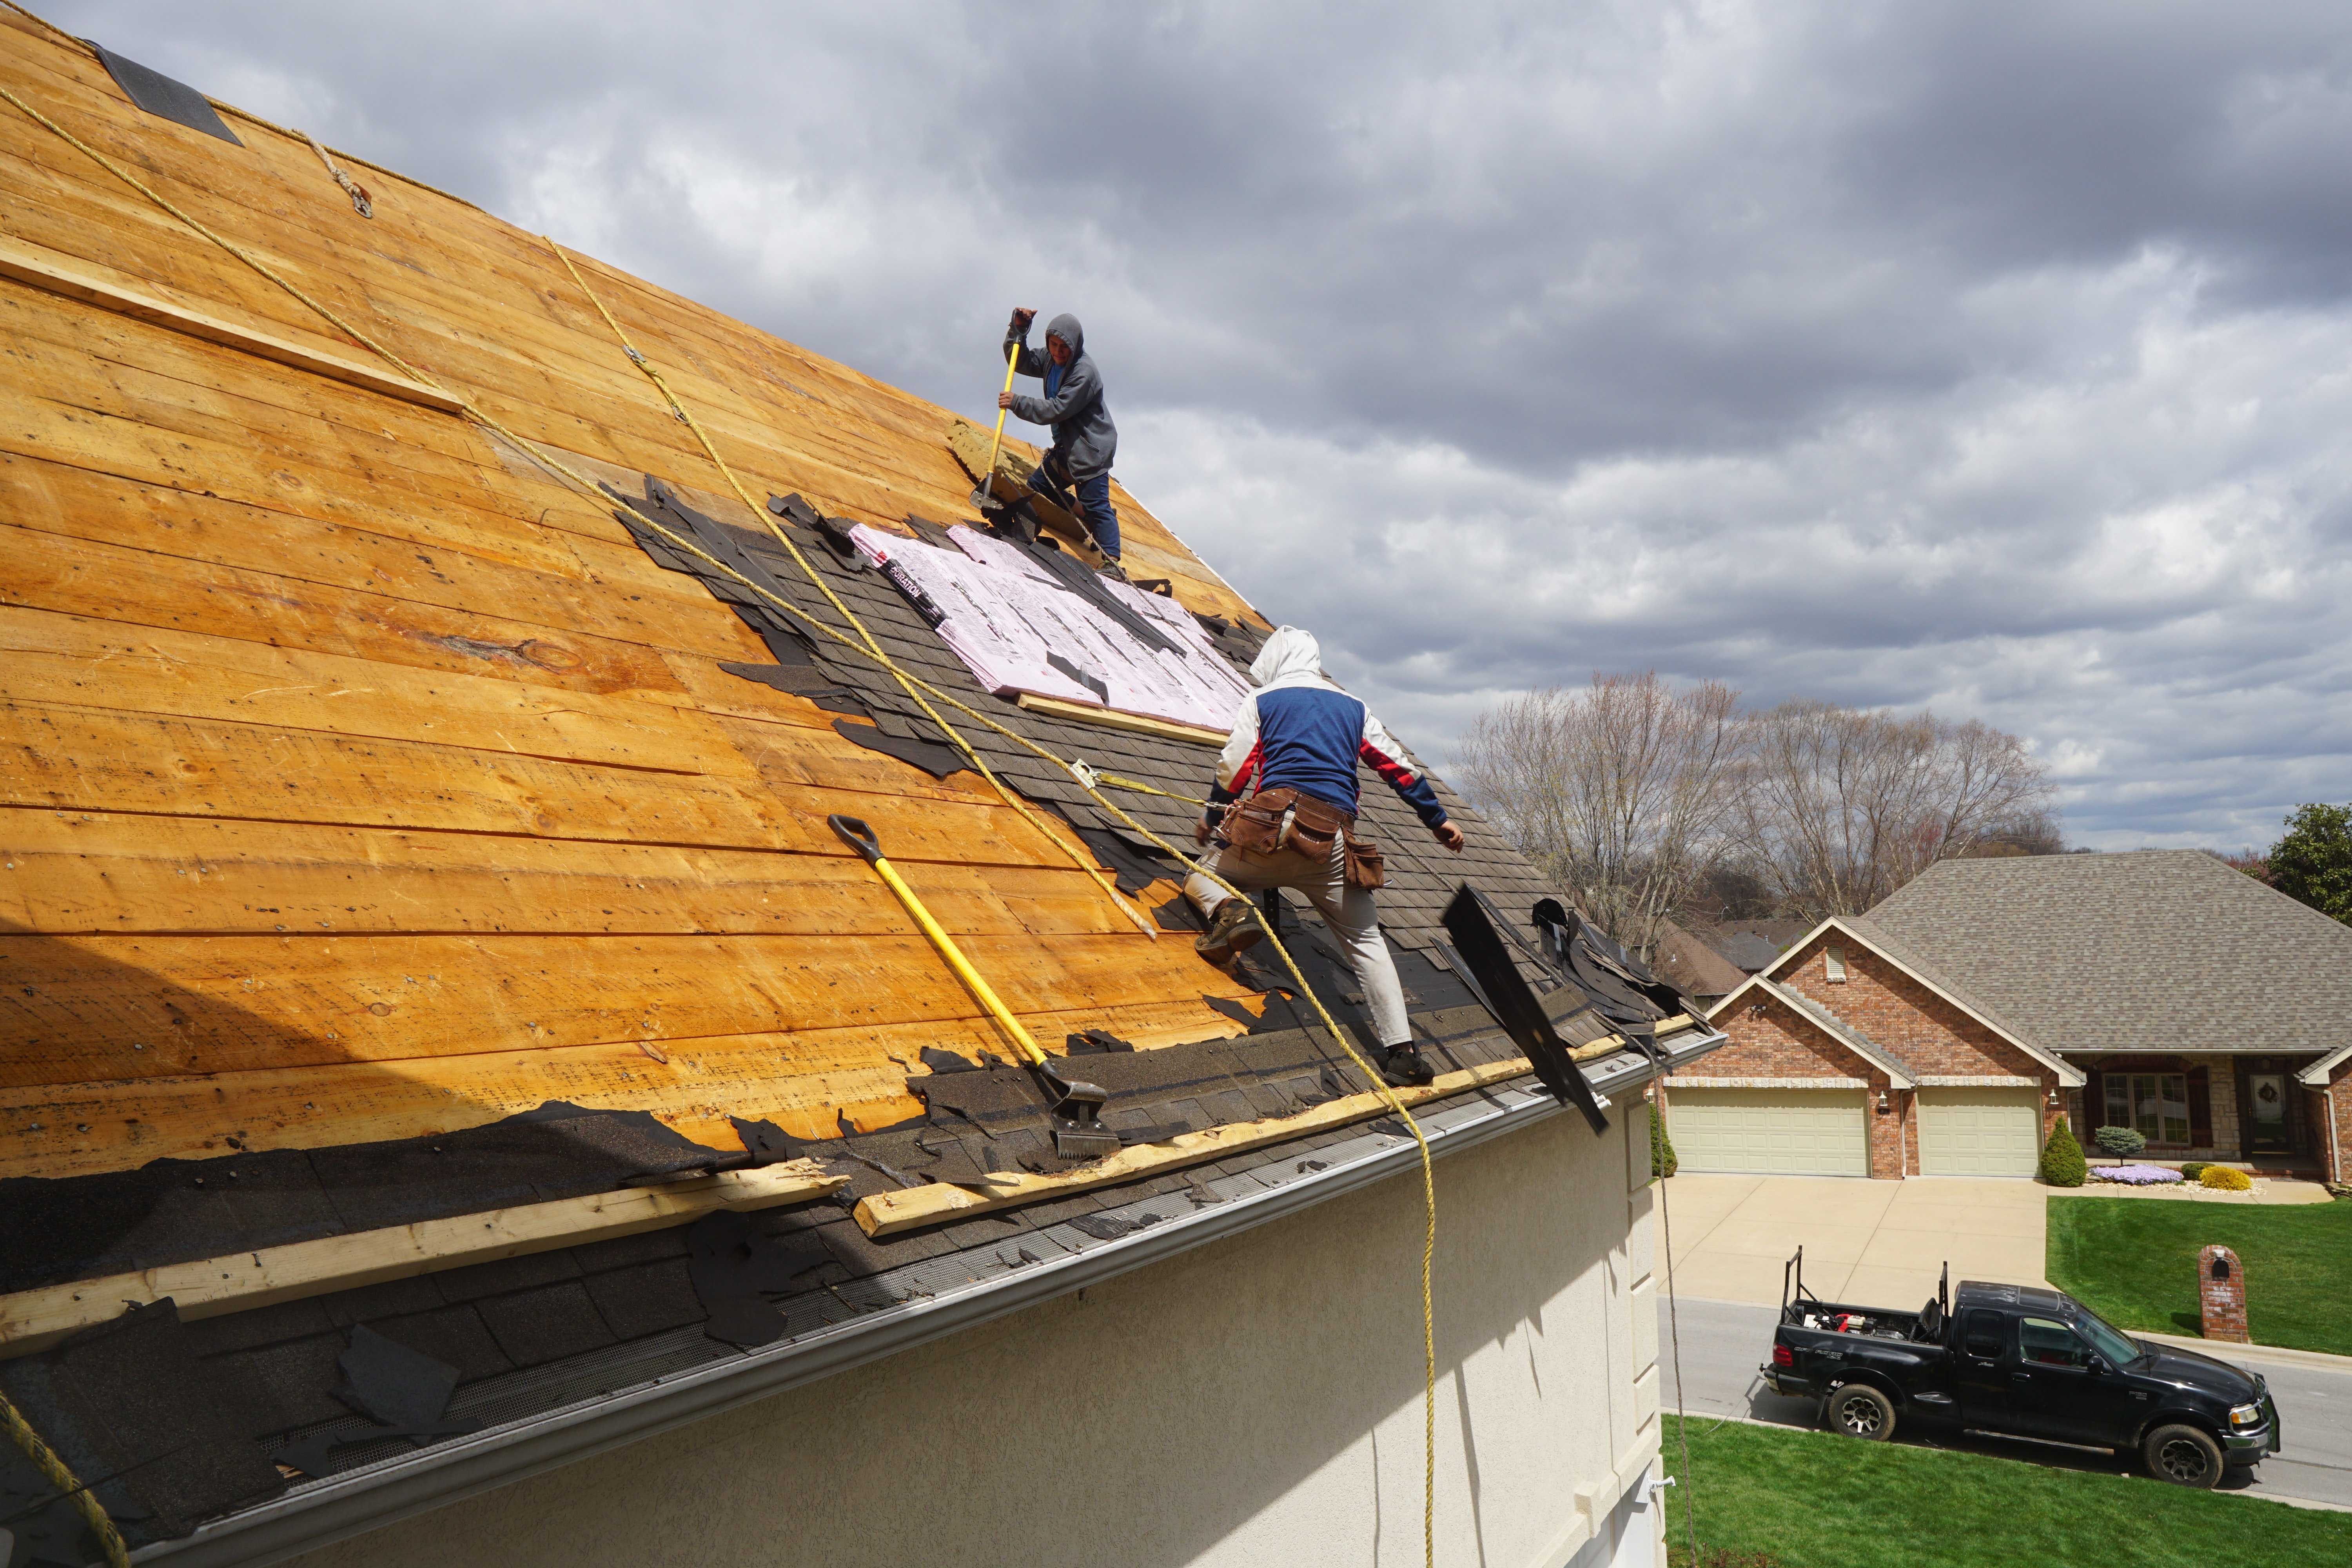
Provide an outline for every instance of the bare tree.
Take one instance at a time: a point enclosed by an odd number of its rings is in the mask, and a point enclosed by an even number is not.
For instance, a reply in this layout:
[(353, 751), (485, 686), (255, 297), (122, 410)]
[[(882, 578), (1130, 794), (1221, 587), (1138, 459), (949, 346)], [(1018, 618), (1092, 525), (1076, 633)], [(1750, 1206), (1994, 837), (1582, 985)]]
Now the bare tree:
[(1461, 747), (1467, 790), (1528, 858), (1575, 896), (1590, 919), (1644, 959), (1653, 955), (1673, 912), (1715, 865), (1727, 845), (1748, 741), (1736, 691), (1715, 681), (1677, 689), (1649, 672), (1594, 676), (1588, 688), (1541, 689), (1505, 702), (1476, 720)]
[(1926, 711), (1912, 718), (1798, 700), (1761, 714), (1741, 801), (1745, 858), (1766, 880), (1788, 912), (1809, 919), (1865, 910), (1937, 860), (1977, 854), (2018, 837), (2055, 837), (2047, 773), (2018, 738), (1973, 721), (1954, 724)]

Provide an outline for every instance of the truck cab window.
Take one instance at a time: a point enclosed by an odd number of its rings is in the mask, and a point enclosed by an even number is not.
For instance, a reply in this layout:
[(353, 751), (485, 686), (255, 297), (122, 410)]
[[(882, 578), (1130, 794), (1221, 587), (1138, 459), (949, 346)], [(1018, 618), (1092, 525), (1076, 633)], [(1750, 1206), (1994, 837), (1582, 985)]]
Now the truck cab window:
[(2094, 1349), (2105, 1357), (2112, 1365), (2120, 1368), (2138, 1360), (2144, 1352), (2130, 1338), (2092, 1313), (2084, 1312), (2077, 1321), (2076, 1331), (2089, 1341)]
[(2092, 1353), (2090, 1348), (2068, 1325), (2049, 1320), (2029, 1317), (2019, 1320), (2020, 1358), (2027, 1363), (2055, 1366), (2087, 1367)]
[(1995, 1310), (1979, 1309), (1968, 1312), (1965, 1321), (1964, 1343), (1966, 1353), (1973, 1356), (1991, 1358), (1999, 1357), (2003, 1352), (2005, 1344), (2005, 1324), (2001, 1313)]

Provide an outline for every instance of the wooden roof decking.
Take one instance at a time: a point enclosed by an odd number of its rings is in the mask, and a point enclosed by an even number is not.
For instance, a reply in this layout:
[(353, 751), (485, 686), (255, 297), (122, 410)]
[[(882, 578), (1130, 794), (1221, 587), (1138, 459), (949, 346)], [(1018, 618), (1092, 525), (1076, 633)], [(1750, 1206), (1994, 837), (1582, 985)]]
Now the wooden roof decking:
[[(12, 107), (0, 103), (0, 232), (28, 264), (0, 271), (0, 630), (5, 639), (0, 1044), (0, 1176), (92, 1174), (175, 1156), (401, 1138), (485, 1122), (551, 1100), (647, 1110), (713, 1148), (738, 1148), (727, 1116), (766, 1117), (807, 1138), (919, 1114), (902, 1082), (920, 1047), (1000, 1048), (992, 1030), (887, 892), (824, 826), (829, 811), (860, 815), (1036, 1034), (1100, 1026), (1146, 1046), (1230, 1035), (1240, 1026), (1202, 999), (1246, 995), (1175, 939), (1147, 941), (1072, 864), (968, 773), (939, 782), (835, 735), (832, 713), (717, 669), (768, 650), (698, 584), (656, 567), (603, 507), (462, 418), (40, 283), (43, 264), (348, 363), (372, 361), (310, 312)], [(719, 517), (747, 523), (688, 430), (669, 416), (544, 242), (458, 201), (371, 174), (375, 217), (361, 219), (306, 143), (238, 119), (241, 150), (132, 108), (94, 58), (0, 15), (0, 83), (508, 425), (627, 489), (656, 473)], [(945, 410), (582, 257), (582, 271), (705, 425), (744, 481), (877, 526), (962, 515), (971, 481), (949, 452)], [(1171, 578), (1188, 608), (1242, 616), (1248, 607), (1132, 498), (1115, 489), (1131, 572)]]

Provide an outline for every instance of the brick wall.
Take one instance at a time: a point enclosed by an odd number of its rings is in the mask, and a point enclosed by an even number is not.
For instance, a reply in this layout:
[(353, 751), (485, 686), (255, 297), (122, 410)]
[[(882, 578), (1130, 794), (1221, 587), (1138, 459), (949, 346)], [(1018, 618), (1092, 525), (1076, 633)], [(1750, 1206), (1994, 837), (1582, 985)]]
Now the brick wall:
[[(1775, 975), (1778, 983), (1820, 1002), (1874, 1042), (1884, 1046), (1920, 1075), (1992, 1075), (2042, 1079), (2050, 1070), (1943, 998), (1851, 939), (1832, 931), (1807, 944), (1796, 963)], [(1826, 950), (1834, 945), (1843, 953), (1847, 981), (1834, 984), (1826, 978)]]

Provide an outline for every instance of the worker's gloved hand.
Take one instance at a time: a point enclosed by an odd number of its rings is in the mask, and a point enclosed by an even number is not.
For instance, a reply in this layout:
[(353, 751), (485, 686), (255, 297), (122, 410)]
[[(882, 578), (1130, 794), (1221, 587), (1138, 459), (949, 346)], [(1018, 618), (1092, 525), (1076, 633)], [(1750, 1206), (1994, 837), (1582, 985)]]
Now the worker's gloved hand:
[(1194, 830), (1196, 845), (1205, 847), (1208, 843), (1212, 829), (1212, 825), (1208, 816), (1205, 812), (1196, 820)]
[(1458, 854), (1463, 851), (1465, 844), (1465, 837), (1459, 826), (1449, 821), (1433, 829), (1433, 837), (1448, 850)]
[(1015, 308), (1011, 314), (1008, 328), (1008, 336), (1024, 340), (1037, 312), (1033, 308)]

